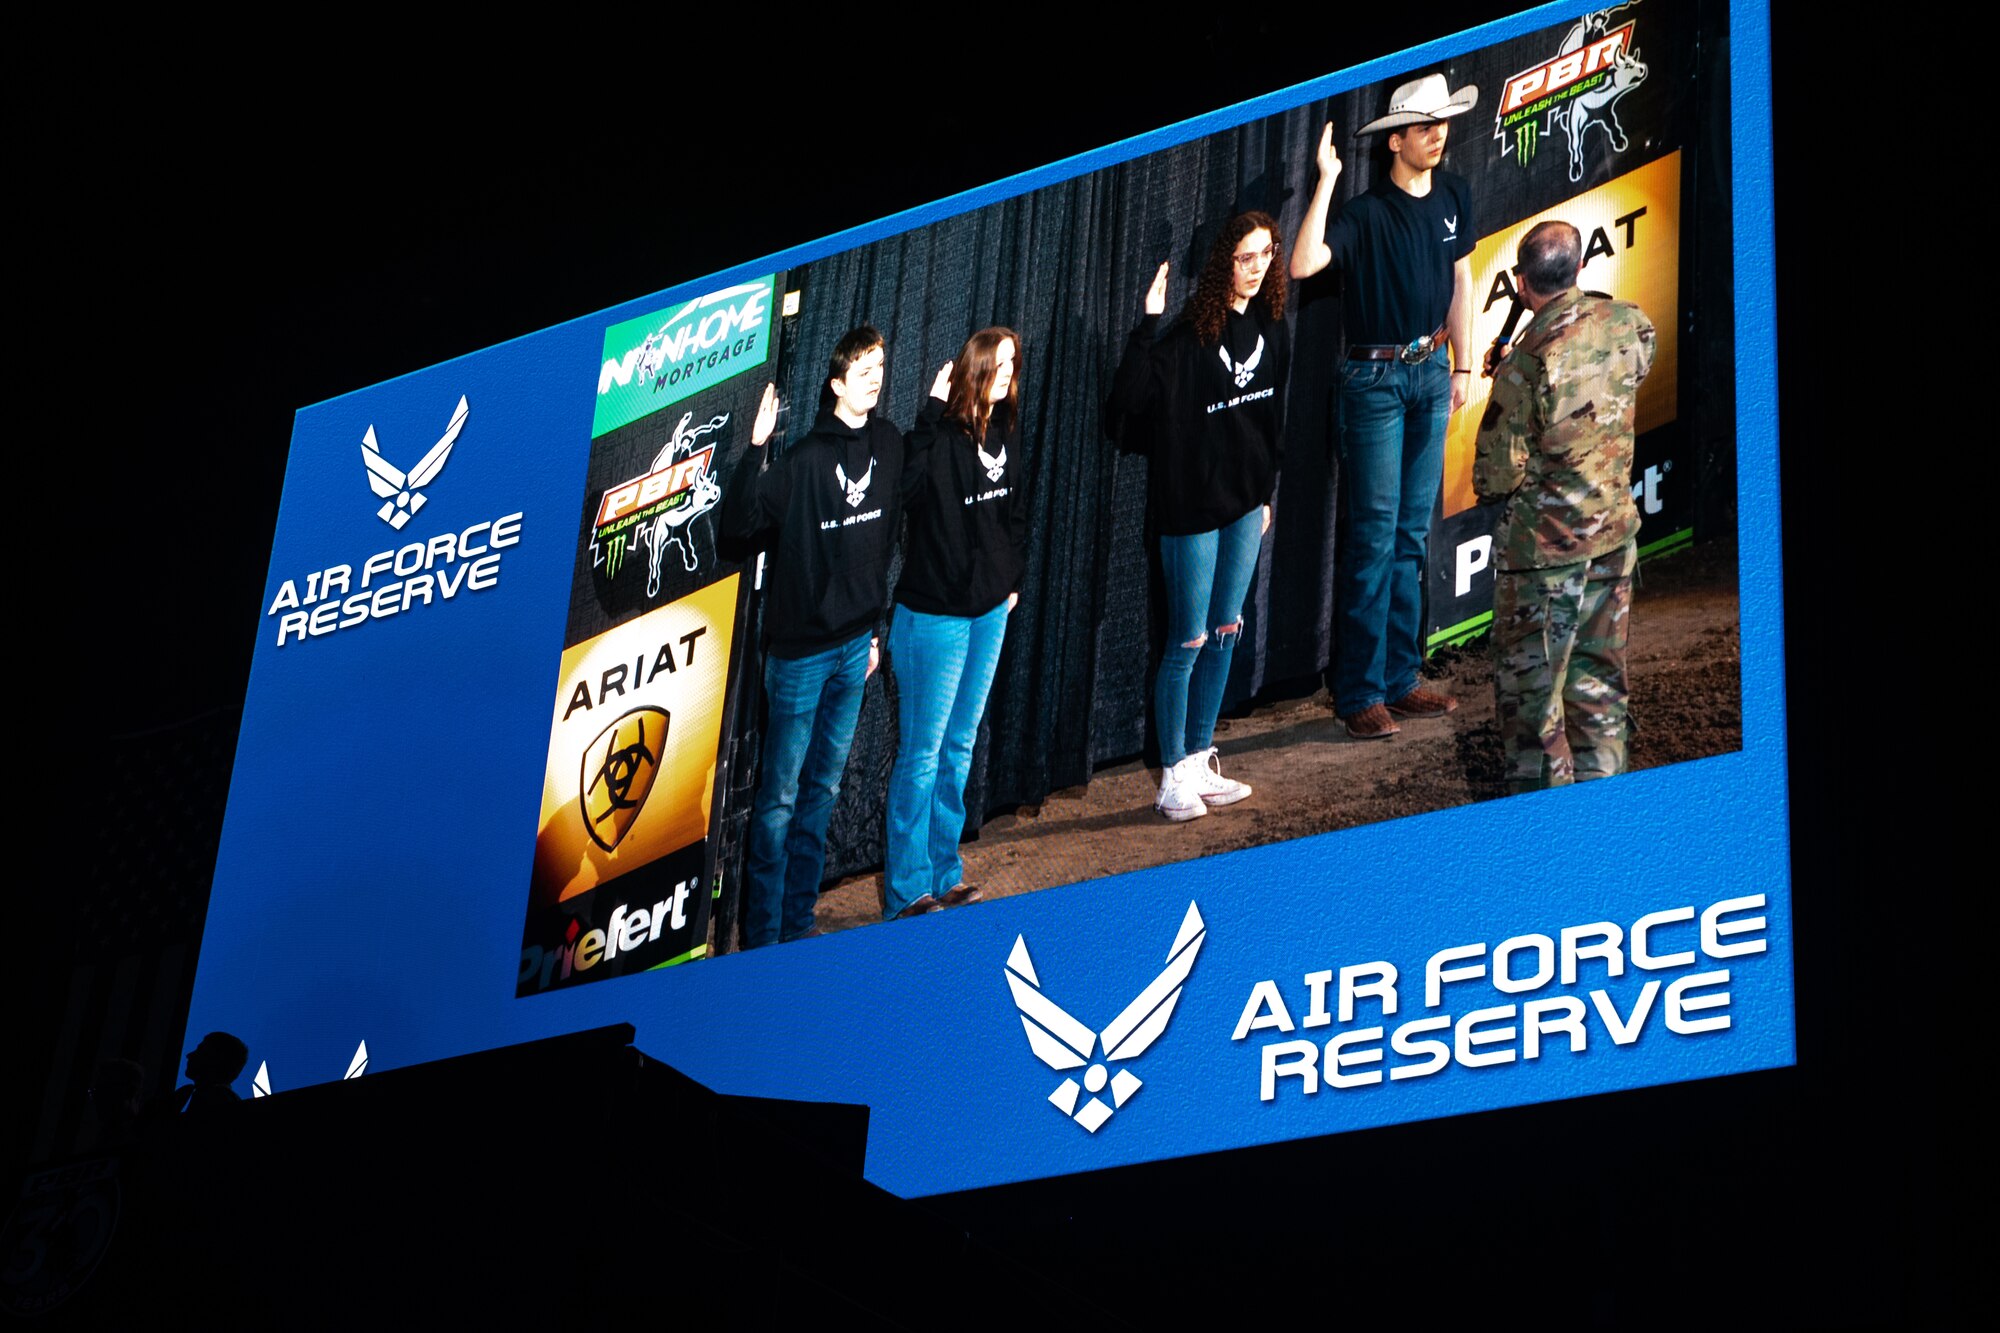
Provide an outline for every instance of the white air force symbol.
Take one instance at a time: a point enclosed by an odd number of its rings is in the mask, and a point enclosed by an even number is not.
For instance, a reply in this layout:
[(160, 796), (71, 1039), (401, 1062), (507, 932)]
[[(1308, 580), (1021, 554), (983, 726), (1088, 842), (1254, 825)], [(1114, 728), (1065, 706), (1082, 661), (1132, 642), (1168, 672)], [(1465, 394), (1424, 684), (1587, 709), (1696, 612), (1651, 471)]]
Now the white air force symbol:
[[(1143, 1084), (1127, 1069), (1110, 1076), (1104, 1063), (1133, 1059), (1144, 1053), (1166, 1028), (1205, 936), (1205, 924), (1192, 901), (1167, 956), (1166, 968), (1102, 1031), (1103, 1063), (1091, 1063), (1090, 1056), (1100, 1037), (1042, 994), (1023, 936), (1018, 936), (1004, 970), (1033, 1053), (1053, 1070), (1062, 1071), (1088, 1065), (1081, 1084), (1067, 1077), (1047, 1099), (1093, 1135)], [(1112, 1097), (1111, 1106), (1094, 1094), (1104, 1090), (1108, 1082)], [(1078, 1108), (1079, 1094), (1086, 1091), (1092, 1095)]]
[(1004, 474), (1007, 457), (1006, 448), (1002, 447), (997, 456), (990, 454), (981, 446), (975, 445), (979, 461), (990, 481), (998, 482)]
[(367, 427), (363, 440), (363, 458), (369, 483), (374, 493), (385, 501), (378, 511), (378, 517), (399, 531), (426, 502), (426, 497), (417, 489), (430, 483), (441, 472), (468, 416), (468, 401), (462, 395), (442, 437), (407, 474), (390, 464), (380, 453), (373, 424)]
[(872, 474), (876, 461), (871, 458), (867, 471), (858, 480), (850, 482), (845, 474), (841, 464), (836, 463), (835, 478), (845, 492), (846, 503), (851, 507), (857, 508), (866, 500), (866, 492), (872, 480)]
[(1240, 389), (1246, 387), (1253, 379), (1265, 349), (1264, 339), (1260, 335), (1253, 351), (1245, 361), (1238, 363), (1233, 361), (1226, 345), (1218, 345), (1218, 354), (1227, 371), (1232, 375), (1236, 387)]

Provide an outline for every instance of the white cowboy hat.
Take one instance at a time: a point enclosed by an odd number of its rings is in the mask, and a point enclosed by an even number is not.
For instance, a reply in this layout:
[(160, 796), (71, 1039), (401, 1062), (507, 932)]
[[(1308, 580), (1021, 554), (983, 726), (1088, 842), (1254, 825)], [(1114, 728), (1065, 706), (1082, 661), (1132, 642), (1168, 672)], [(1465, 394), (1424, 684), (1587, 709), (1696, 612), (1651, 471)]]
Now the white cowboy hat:
[(1358, 135), (1440, 120), (1459, 115), (1472, 109), (1478, 98), (1478, 87), (1468, 84), (1456, 93), (1449, 93), (1446, 80), (1442, 74), (1431, 74), (1397, 87), (1391, 96), (1387, 113), (1357, 130)]

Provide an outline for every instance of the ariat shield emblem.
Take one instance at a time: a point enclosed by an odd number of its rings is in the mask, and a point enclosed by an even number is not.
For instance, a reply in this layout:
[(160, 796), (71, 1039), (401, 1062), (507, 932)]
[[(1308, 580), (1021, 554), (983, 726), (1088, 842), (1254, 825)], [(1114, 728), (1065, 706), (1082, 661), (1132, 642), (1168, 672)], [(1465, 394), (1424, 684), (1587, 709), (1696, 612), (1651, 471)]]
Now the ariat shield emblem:
[(606, 852), (614, 850), (635, 822), (658, 775), (671, 716), (666, 710), (651, 706), (632, 709), (613, 722), (586, 747), (581, 762), (579, 806), (585, 827), (592, 840)]

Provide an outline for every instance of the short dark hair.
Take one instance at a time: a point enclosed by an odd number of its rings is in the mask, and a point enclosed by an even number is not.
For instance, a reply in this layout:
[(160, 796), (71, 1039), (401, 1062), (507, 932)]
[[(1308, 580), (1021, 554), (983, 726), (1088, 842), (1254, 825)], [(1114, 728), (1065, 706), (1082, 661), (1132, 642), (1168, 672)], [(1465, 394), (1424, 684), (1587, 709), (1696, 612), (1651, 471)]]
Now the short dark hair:
[(1565, 291), (1575, 284), (1581, 264), (1582, 241), (1578, 229), (1565, 221), (1553, 220), (1537, 224), (1518, 244), (1516, 272), (1541, 296), (1553, 296)]
[(837, 343), (830, 359), (827, 379), (831, 381), (843, 379), (854, 362), (870, 351), (885, 346), (885, 340), (882, 334), (872, 326), (864, 324), (849, 331)]

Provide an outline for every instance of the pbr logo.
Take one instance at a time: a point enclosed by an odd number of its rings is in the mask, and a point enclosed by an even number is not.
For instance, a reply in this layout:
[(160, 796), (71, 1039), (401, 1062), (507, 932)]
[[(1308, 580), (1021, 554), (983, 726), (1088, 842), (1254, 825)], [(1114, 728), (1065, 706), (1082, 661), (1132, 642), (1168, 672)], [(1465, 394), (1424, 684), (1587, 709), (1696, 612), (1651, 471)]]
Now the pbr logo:
[(362, 440), (362, 455), (368, 483), (375, 494), (385, 501), (376, 513), (378, 517), (399, 532), (427, 501), (419, 488), (428, 485), (443, 469), (468, 417), (467, 399), (461, 396), (442, 436), (407, 474), (388, 462), (381, 453), (373, 424), (368, 425)]
[[(1112, 1075), (1106, 1066), (1139, 1057), (1164, 1033), (1205, 937), (1205, 924), (1192, 901), (1167, 956), (1165, 967), (1101, 1033), (1094, 1032), (1043, 994), (1023, 936), (1018, 936), (1004, 968), (1032, 1053), (1056, 1072), (1086, 1067), (1081, 1084), (1074, 1078), (1065, 1078), (1047, 1100), (1092, 1135), (1143, 1086), (1141, 1080), (1126, 1068)], [(1112, 1102), (1108, 1105), (1099, 1095), (1109, 1086)], [(1101, 1040), (1102, 1060), (1091, 1060)]]
[(638, 817), (658, 774), (671, 717), (667, 710), (648, 706), (632, 709), (607, 727), (584, 750), (579, 778), (579, 805), (585, 828), (592, 840), (605, 852), (614, 851)]
[(645, 474), (605, 491), (592, 527), (592, 563), (614, 579), (634, 545), (647, 549), (649, 570), (647, 596), (659, 594), (662, 555), (669, 544), (679, 547), (683, 567), (692, 574), (700, 565), (690, 523), (720, 502), (722, 490), (713, 475), (715, 444), (700, 445), (701, 438), (721, 429), (730, 421), (729, 413), (718, 414), (700, 427), (692, 426), (693, 412), (686, 412)]
[(1632, 48), (1635, 21), (1611, 28), (1610, 17), (1628, 5), (1587, 14), (1567, 33), (1555, 56), (1506, 80), (1497, 111), (1494, 135), (1503, 158), (1511, 153), (1524, 168), (1534, 158), (1541, 139), (1560, 126), (1568, 141), (1568, 178), (1575, 183), (1583, 178), (1585, 135), (1594, 126), (1602, 130), (1613, 152), (1624, 153), (1630, 144), (1616, 113), (1617, 103), (1646, 80), (1648, 69)]

